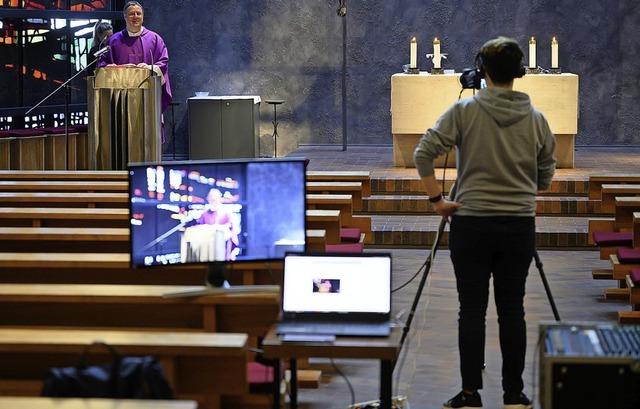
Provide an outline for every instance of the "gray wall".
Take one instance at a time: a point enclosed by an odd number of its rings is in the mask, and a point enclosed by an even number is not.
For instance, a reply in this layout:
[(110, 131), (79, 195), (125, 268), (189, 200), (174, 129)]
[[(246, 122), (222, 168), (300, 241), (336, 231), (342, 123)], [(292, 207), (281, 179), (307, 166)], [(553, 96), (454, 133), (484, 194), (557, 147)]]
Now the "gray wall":
[[(638, 77), (640, 62), (640, 11), (637, 0), (581, 1), (577, 0), (485, 1), (350, 0), (347, 12), (347, 107), (349, 145), (390, 145), (390, 75), (401, 71), (401, 66), (409, 61), (409, 40), (415, 36), (419, 40), (418, 65), (423, 70), (431, 69), (432, 63), (424, 55), (432, 50), (429, 44), (434, 37), (442, 38), (442, 51), (450, 54), (442, 68), (460, 70), (473, 64), (475, 54), (484, 41), (499, 35), (511, 36), (520, 42), (527, 55), (527, 39), (534, 35), (538, 40), (538, 65), (550, 66), (550, 38), (555, 35), (560, 41), (560, 63), (563, 71), (580, 75), (580, 117), (576, 145), (627, 145), (640, 143), (638, 118), (640, 113)], [(279, 127), (278, 153), (283, 156), (301, 144), (342, 144), (342, 63), (343, 21), (337, 14), (338, 0), (299, 1), (283, 0), (173, 0), (147, 3), (145, 25), (163, 36), (170, 51), (170, 73), (175, 102), (182, 103), (175, 109), (177, 126), (177, 152), (186, 151), (188, 136), (186, 101), (197, 90), (209, 91), (211, 95), (258, 95), (265, 99), (286, 99), (278, 111)], [(263, 155), (272, 153), (272, 107), (262, 102), (261, 107), (261, 138)]]

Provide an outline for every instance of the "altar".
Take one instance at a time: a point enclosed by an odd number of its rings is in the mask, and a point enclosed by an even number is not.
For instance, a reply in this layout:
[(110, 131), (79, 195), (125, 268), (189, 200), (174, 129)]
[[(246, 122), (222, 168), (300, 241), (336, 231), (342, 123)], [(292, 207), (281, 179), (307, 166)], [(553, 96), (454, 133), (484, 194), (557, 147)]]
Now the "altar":
[[(424, 132), (435, 124), (437, 120), (457, 99), (471, 97), (475, 89), (462, 89), (459, 80), (461, 74), (430, 75), (427, 71), (419, 74), (394, 74), (391, 78), (391, 108), (393, 147), (393, 161), (395, 167), (414, 167), (413, 152)], [(578, 127), (578, 76), (574, 74), (545, 74), (527, 75), (514, 81), (514, 90), (528, 93), (534, 106), (545, 115), (557, 142), (556, 155), (558, 168), (574, 168), (574, 157), (575, 137)], [(455, 155), (449, 155), (447, 166), (455, 166)], [(444, 159), (440, 157), (437, 166), (444, 165)]]

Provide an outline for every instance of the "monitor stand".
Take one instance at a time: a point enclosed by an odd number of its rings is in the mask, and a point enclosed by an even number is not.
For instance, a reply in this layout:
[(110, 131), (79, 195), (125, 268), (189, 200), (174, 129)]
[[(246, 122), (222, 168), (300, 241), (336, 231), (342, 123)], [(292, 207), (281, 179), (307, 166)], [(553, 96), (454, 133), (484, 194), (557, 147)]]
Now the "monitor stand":
[(278, 293), (280, 292), (280, 285), (243, 285), (231, 286), (226, 279), (226, 263), (210, 263), (207, 268), (206, 286), (202, 287), (194, 287), (180, 291), (172, 292), (163, 294), (163, 298), (170, 298), (191, 297), (211, 295), (236, 294)]

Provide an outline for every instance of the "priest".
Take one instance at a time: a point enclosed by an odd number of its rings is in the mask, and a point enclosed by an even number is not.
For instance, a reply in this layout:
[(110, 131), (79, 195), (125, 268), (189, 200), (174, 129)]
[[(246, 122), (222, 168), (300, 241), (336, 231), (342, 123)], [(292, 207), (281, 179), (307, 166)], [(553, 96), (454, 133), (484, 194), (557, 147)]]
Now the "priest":
[[(126, 28), (110, 37), (108, 44), (111, 50), (102, 56), (98, 66), (102, 67), (114, 65), (121, 65), (148, 69), (153, 71), (161, 77), (162, 90), (161, 105), (161, 112), (164, 112), (171, 102), (172, 97), (168, 73), (168, 63), (169, 59), (167, 48), (162, 38), (156, 33), (143, 26), (144, 10), (141, 4), (137, 1), (127, 1), (123, 10), (126, 23)], [(162, 142), (164, 142), (164, 127), (162, 127)]]

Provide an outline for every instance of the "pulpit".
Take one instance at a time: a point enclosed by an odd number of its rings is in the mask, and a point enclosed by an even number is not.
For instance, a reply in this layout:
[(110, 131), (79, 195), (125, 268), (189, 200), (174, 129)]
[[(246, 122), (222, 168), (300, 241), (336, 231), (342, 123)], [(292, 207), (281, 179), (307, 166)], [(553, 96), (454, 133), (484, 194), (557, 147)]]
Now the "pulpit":
[(186, 228), (181, 238), (181, 263), (223, 261), (227, 260), (227, 245), (231, 235), (228, 226), (202, 224)]
[(157, 162), (161, 160), (162, 141), (161, 143), (161, 77), (152, 75), (149, 69), (118, 66), (97, 69), (95, 77), (89, 77), (88, 96), (89, 130), (89, 170), (125, 170), (128, 162)]

